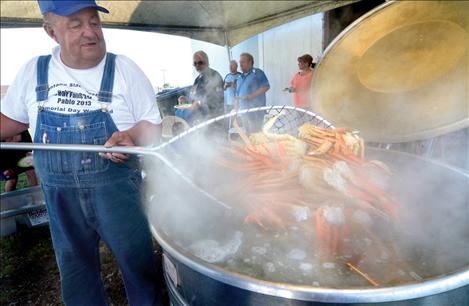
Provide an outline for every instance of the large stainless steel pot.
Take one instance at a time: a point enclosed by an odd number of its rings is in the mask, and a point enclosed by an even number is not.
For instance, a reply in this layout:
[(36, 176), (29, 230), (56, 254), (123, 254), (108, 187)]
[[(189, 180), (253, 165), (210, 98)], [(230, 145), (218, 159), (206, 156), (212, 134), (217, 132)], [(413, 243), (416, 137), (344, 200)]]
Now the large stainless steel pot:
[[(415, 240), (416, 248), (426, 244), (425, 259), (429, 265), (439, 265), (432, 275), (422, 280), (397, 286), (343, 288), (339, 289), (314, 285), (299, 285), (291, 282), (271, 281), (255, 276), (240, 273), (223, 265), (211, 263), (194, 255), (189, 245), (195, 241), (217, 236), (230, 236), (243, 225), (234, 206), (230, 211), (225, 209), (182, 181), (162, 164), (153, 165), (154, 169), (147, 167), (151, 186), (148, 209), (152, 233), (164, 250), (165, 274), (173, 305), (325, 305), (330, 303), (353, 305), (375, 304), (390, 305), (464, 305), (469, 303), (469, 225), (467, 221), (469, 200), (469, 174), (433, 161), (408, 154), (371, 148), (367, 151), (367, 158), (381, 160), (387, 163), (396, 174), (392, 184), (392, 193), (404, 206), (404, 217), (400, 225), (404, 233)], [(178, 139), (161, 151), (163, 155), (172, 156), (183, 172), (194, 178), (204, 185), (204, 179), (212, 175), (210, 167), (211, 155), (198, 155), (196, 146), (206, 146), (201, 135), (206, 133), (201, 129), (198, 136), (189, 134)], [(280, 132), (292, 132), (294, 127), (317, 117), (303, 114), (289, 117), (296, 121), (291, 127), (281, 124), (275, 128)], [(418, 226), (413, 228), (415, 222)]]
[[(170, 200), (173, 195), (158, 191), (159, 195), (149, 207), (153, 234), (165, 251), (165, 272), (169, 288), (174, 300), (181, 300), (180, 305), (263, 305), (322, 305), (318, 303), (341, 303), (346, 304), (383, 303), (383, 305), (466, 305), (469, 301), (469, 259), (443, 274), (431, 279), (418, 283), (401, 286), (375, 289), (340, 289), (322, 288), (267, 282), (218, 267), (192, 255), (181, 243), (185, 241), (184, 237), (188, 232), (201, 230), (200, 216), (187, 216), (180, 213), (184, 208), (184, 200), (188, 206), (201, 201), (177, 180), (173, 181), (165, 177), (166, 184), (179, 184), (181, 193), (177, 196), (184, 198), (177, 201)], [(412, 201), (416, 205), (409, 208), (409, 213), (416, 217), (433, 219), (446, 215), (451, 210), (460, 211), (459, 219), (445, 220), (444, 224), (450, 224), (453, 229), (426, 227), (423, 221), (421, 231), (427, 231), (437, 244), (434, 251), (440, 248), (456, 249), (463, 253), (469, 254), (468, 237), (460, 243), (443, 245), (455, 231), (469, 233), (469, 225), (467, 221), (469, 192), (467, 188), (469, 183), (469, 175), (462, 172), (434, 162), (403, 153), (373, 149), (368, 151), (370, 157), (387, 161), (393, 169), (397, 167), (403, 171), (399, 176), (405, 177), (406, 181), (396, 182), (395, 188), (406, 194), (411, 188), (416, 188)], [(197, 208), (205, 214), (204, 222), (212, 218), (216, 224), (224, 224), (223, 217), (230, 224), (229, 217), (215, 205), (207, 201), (206, 206)], [(431, 170), (434, 176), (419, 176), (419, 169)], [(182, 217), (185, 228), (170, 228), (181, 222), (171, 222)], [(440, 186), (445, 186), (443, 191), (436, 194), (431, 190)], [(426, 211), (426, 207), (435, 207), (434, 203), (441, 203), (434, 211)], [(214, 231), (227, 231), (223, 226), (210, 229)], [(407, 183), (411, 181), (419, 181), (414, 187)], [(452, 202), (447, 201), (448, 197), (453, 197)]]

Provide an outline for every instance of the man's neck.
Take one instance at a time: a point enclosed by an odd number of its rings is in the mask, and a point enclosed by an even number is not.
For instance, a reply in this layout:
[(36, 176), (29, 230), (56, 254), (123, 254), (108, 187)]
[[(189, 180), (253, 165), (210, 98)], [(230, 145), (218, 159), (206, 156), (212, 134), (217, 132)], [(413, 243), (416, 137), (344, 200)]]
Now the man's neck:
[(104, 58), (107, 52), (103, 52), (105, 53), (101, 55), (99, 59), (81, 60), (74, 60), (67, 57), (61, 52), (60, 53), (60, 58), (63, 64), (68, 67), (74, 69), (90, 69), (95, 67), (99, 65), (99, 64)]

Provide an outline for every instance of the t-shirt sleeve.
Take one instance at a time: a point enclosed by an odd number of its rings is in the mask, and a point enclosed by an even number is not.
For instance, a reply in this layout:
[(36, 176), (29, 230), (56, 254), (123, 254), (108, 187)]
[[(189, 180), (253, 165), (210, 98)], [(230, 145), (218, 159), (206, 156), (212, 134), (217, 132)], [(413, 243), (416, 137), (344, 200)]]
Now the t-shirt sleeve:
[(36, 82), (33, 82), (33, 78), (36, 74), (36, 70), (37, 56), (22, 66), (12, 83), (7, 90), (6, 94), (1, 101), (1, 113), (11, 119), (25, 124), (29, 124), (29, 119), (26, 98), (26, 93), (30, 90), (34, 90), (31, 85), (35, 86)]
[(262, 70), (258, 69), (257, 71), (257, 75), (258, 83), (259, 87), (270, 87), (269, 81), (268, 80), (265, 74)]
[(157, 106), (155, 94), (151, 83), (140, 67), (131, 60), (125, 56), (121, 55), (117, 58), (121, 58), (129, 73), (126, 77), (131, 77), (128, 81), (128, 88), (126, 100), (136, 123), (137, 122), (144, 120), (148, 121), (154, 124), (160, 124), (162, 120)]

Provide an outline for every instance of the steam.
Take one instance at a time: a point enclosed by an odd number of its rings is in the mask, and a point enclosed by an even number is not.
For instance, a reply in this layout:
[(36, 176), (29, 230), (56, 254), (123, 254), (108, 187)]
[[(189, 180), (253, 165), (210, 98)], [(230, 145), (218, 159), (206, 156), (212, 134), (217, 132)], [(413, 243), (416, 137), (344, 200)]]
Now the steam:
[[(326, 261), (319, 257), (317, 243), (305, 237), (308, 232), (314, 234), (315, 229), (311, 225), (312, 214), (302, 207), (296, 208), (297, 222), (286, 226), (285, 230), (265, 230), (259, 227), (244, 225), (243, 218), (246, 212), (228, 197), (225, 187), (235, 180), (235, 174), (215, 166), (215, 161), (221, 152), (217, 144), (224, 142), (203, 129), (173, 143), (164, 153), (201, 188), (211, 193), (232, 207), (228, 210), (211, 201), (196, 189), (186, 184), (170, 169), (156, 160), (148, 160), (146, 166), (148, 176), (147, 193), (151, 200), (148, 206), (149, 220), (170, 244), (177, 247), (178, 251), (200, 262), (216, 263), (228, 270), (267, 280), (312, 286), (344, 288), (369, 286), (363, 278), (337, 265), (334, 259)], [(359, 268), (366, 267), (367, 261), (380, 268), (367, 272), (374, 277), (385, 279), (392, 268), (406, 282), (417, 282), (467, 269), (469, 265), (469, 174), (411, 154), (367, 148), (366, 158), (384, 161), (393, 173), (387, 183), (389, 192), (397, 204), (396, 217), (389, 223), (360, 210), (352, 212), (353, 221), (364, 226), (374, 225), (378, 233), (393, 233), (382, 240), (385, 245), (396, 244), (396, 249), (383, 250), (368, 237), (353, 237), (343, 242), (346, 248), (370, 250), (365, 258), (356, 263)], [(336, 125), (360, 130), (365, 140), (384, 140), (391, 142), (429, 138), (451, 130), (435, 131), (451, 122), (467, 120), (467, 62), (463, 62), (439, 80), (412, 90), (403, 90), (391, 94), (369, 90), (361, 83), (354, 72), (362, 51), (345, 45), (342, 55), (332, 59), (325, 57), (320, 66), (328, 72), (316, 80), (314, 91), (316, 111)], [(431, 151), (420, 147), (417, 141), (409, 151), (430, 157), (456, 161), (454, 165), (468, 169), (468, 129), (434, 140)], [(336, 209), (333, 198), (319, 204)], [(390, 266), (390, 260), (395, 257), (398, 264)], [(384, 286), (397, 284), (388, 279)]]
[[(315, 235), (310, 211), (303, 211), (295, 223), (287, 224), (285, 230), (273, 229), (265, 230), (257, 226), (242, 223), (247, 211), (241, 211), (244, 206), (225, 196), (236, 187), (236, 174), (216, 166), (216, 159), (227, 153), (219, 148), (221, 144), (226, 145), (226, 139), (210, 132), (214, 128), (212, 124), (175, 141), (162, 152), (201, 188), (215, 196), (233, 208), (227, 209), (209, 199), (195, 188), (185, 183), (169, 168), (156, 160), (146, 160), (145, 168), (147, 175), (147, 198), (151, 199), (147, 208), (149, 220), (166, 241), (191, 258), (204, 262), (217, 264), (228, 270), (271, 281), (322, 287), (345, 288), (360, 286), (369, 286), (363, 278), (346, 267), (341, 267), (334, 259), (324, 260), (318, 255), (318, 246), (313, 240), (305, 238), (308, 232)], [(366, 237), (354, 237), (343, 242), (346, 247), (352, 249), (366, 248), (370, 253), (365, 258), (375, 266), (383, 268), (379, 271), (368, 271), (373, 277), (386, 279), (386, 274), (391, 268), (407, 282), (419, 281), (452, 273), (469, 267), (469, 224), (467, 220), (469, 205), (469, 179), (468, 175), (431, 161), (408, 154), (369, 148), (366, 159), (376, 159), (385, 162), (392, 172), (387, 189), (398, 204), (395, 221), (386, 223), (360, 210), (354, 211), (352, 217), (355, 222), (364, 226), (373, 223), (378, 232), (388, 233), (393, 231), (397, 234), (383, 240), (384, 244), (396, 243), (397, 266), (390, 265), (394, 250), (388, 252), (380, 251), (380, 247)], [(358, 267), (367, 267), (363, 259), (357, 263)], [(334, 201), (330, 199), (325, 205)]]

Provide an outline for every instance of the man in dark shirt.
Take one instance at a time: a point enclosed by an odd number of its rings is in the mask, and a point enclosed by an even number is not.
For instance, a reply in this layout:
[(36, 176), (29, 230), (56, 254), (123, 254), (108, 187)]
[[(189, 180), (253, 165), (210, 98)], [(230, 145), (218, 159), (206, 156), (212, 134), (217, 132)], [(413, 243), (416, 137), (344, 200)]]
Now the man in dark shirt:
[(209, 62), (207, 54), (203, 51), (198, 51), (193, 54), (194, 66), (198, 73), (199, 71), (199, 75), (195, 80), (190, 92), (189, 100), (192, 104), (191, 108), (199, 121), (203, 121), (224, 114), (224, 102), (223, 79), (219, 73), (209, 67)]

